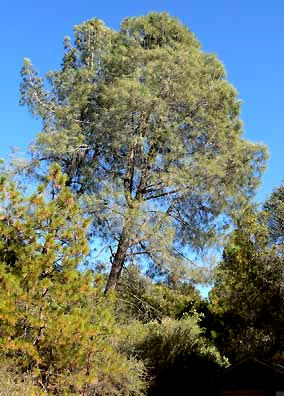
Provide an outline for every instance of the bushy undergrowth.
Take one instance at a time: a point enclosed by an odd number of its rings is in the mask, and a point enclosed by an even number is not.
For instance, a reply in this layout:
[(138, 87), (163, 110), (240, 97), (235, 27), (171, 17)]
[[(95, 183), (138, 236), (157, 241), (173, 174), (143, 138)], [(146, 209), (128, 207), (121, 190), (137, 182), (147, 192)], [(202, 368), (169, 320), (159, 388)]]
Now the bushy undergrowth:
[(203, 334), (203, 330), (199, 327), (199, 318), (196, 313), (191, 316), (185, 316), (180, 320), (165, 318), (160, 322), (154, 321), (144, 325), (139, 322), (134, 322), (127, 326), (128, 336), (121, 347), (122, 351), (139, 359), (143, 360), (147, 369), (151, 384), (148, 395), (161, 395), (176, 394), (190, 384), (190, 391), (194, 393), (200, 391), (201, 386), (222, 367), (228, 364), (227, 360), (222, 357), (215, 347), (210, 344)]
[(37, 386), (35, 384), (33, 380), (32, 376), (26, 375), (20, 375), (16, 372), (15, 368), (11, 369), (12, 363), (11, 361), (9, 366), (1, 361), (0, 366), (0, 396), (43, 396), (48, 394), (43, 391)]
[(146, 323), (157, 320), (158, 321), (165, 317), (170, 317), (174, 319), (180, 319), (184, 313), (189, 312), (200, 305), (201, 298), (198, 292), (191, 283), (180, 283), (177, 287), (172, 287), (164, 283), (154, 283), (150, 277), (143, 275), (139, 267), (132, 265), (124, 270), (122, 274), (117, 292), (116, 307), (118, 321), (121, 323), (129, 323), (135, 320)]

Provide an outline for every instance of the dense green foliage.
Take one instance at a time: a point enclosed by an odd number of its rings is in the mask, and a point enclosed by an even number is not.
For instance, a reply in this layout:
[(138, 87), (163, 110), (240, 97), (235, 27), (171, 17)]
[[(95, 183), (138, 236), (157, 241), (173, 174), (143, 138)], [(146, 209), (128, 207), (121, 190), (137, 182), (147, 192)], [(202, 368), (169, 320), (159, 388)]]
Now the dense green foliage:
[(272, 243), (277, 245), (280, 247), (284, 245), (284, 186), (282, 183), (271, 195), (269, 199), (265, 202), (264, 206), (264, 210), (266, 217), (266, 222), (269, 232), (270, 238)]
[(117, 33), (95, 18), (75, 27), (75, 42), (73, 46), (68, 38), (65, 39), (65, 51), (60, 69), (47, 74), (48, 91), (44, 79), (40, 78), (28, 59), (22, 68), (21, 103), (27, 105), (31, 112), (43, 120), (43, 129), (31, 148), (32, 160), (26, 168), (38, 174), (42, 168), (41, 163), (57, 162), (68, 176), (68, 184), (81, 198), (88, 213), (92, 215), (94, 227), (92, 234), (110, 249), (109, 262), (111, 266), (107, 289), (116, 287), (125, 263), (147, 263), (158, 270), (162, 268), (188, 278), (193, 276), (190, 251), (198, 252), (217, 242), (227, 225), (229, 216), (253, 195), (265, 164), (266, 152), (264, 147), (244, 140), (242, 136), (242, 124), (239, 117), (240, 103), (236, 91), (226, 80), (224, 67), (214, 55), (203, 52), (195, 36), (177, 20), (164, 13), (152, 13), (146, 16), (125, 19)]
[(123, 273), (118, 285), (117, 292), (116, 306), (119, 317), (123, 321), (127, 323), (134, 320), (138, 320), (143, 323), (147, 323), (151, 321), (156, 320), (160, 322), (162, 318), (169, 317), (173, 319), (180, 319), (184, 313), (191, 312), (200, 305), (201, 297), (193, 285), (181, 283), (177, 284), (174, 288), (170, 285), (162, 283), (153, 283), (151, 279), (147, 276), (143, 276), (137, 267), (129, 266)]
[(146, 366), (149, 374), (152, 378), (151, 384), (148, 395), (169, 395), (182, 393), (186, 387), (192, 395), (199, 394), (208, 379), (220, 369), (228, 364), (227, 359), (222, 358), (216, 348), (209, 343), (204, 336), (199, 324), (199, 318), (197, 314), (193, 314), (190, 316), (185, 315), (180, 321), (169, 318), (164, 318), (160, 323), (156, 322), (150, 322), (142, 328), (138, 325), (130, 327), (130, 332), (131, 336), (124, 342), (123, 350), (138, 357), (146, 362)]
[(0, 235), (0, 327), (0, 356), (4, 359), (12, 359), (15, 365), (25, 372), (31, 372), (37, 384), (42, 388), (54, 394), (65, 395), (141, 395), (145, 387), (143, 376), (143, 365), (127, 358), (118, 352), (116, 347), (120, 331), (114, 320), (112, 296), (104, 297), (102, 286), (92, 273), (79, 271), (78, 266), (89, 249), (85, 235), (89, 222), (80, 215), (79, 208), (72, 196), (58, 167), (53, 165), (47, 177), (48, 184), (39, 186), (34, 194), (25, 198), (13, 183), (4, 176), (0, 176), (0, 202), (1, 212)]
[(233, 361), (249, 353), (264, 359), (284, 362), (283, 350), (284, 344), (283, 332), (284, 320), (284, 277), (283, 246), (281, 246), (281, 239), (283, 235), (272, 219), (280, 219), (278, 210), (283, 202), (278, 201), (279, 205), (275, 206), (271, 204), (281, 191), (281, 186), (264, 205), (264, 212), (257, 212), (250, 209), (245, 212), (223, 253), (223, 261), (218, 265), (216, 283), (210, 295), (213, 311), (218, 318), (216, 322), (219, 333), (215, 334), (217, 343), (222, 352)]

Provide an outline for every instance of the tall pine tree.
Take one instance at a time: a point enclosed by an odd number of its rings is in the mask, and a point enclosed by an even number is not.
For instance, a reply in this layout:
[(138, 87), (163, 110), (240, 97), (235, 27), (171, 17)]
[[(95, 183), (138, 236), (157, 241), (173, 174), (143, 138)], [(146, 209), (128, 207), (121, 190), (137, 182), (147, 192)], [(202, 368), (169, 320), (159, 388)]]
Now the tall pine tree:
[(199, 251), (215, 243), (233, 211), (250, 198), (259, 182), (259, 178), (265, 164), (266, 152), (264, 147), (243, 139), (240, 117), (240, 101), (234, 88), (227, 82), (224, 68), (214, 55), (203, 52), (195, 36), (176, 19), (165, 13), (152, 13), (146, 16), (124, 19), (119, 32), (108, 29), (100, 20), (92, 19), (75, 27), (75, 42), (72, 46), (69, 39), (65, 37), (65, 51), (60, 69), (47, 74), (48, 91), (44, 79), (40, 78), (28, 59), (22, 68), (21, 103), (28, 106), (31, 112), (43, 120), (43, 129), (31, 147), (32, 160), (28, 168), (38, 173), (41, 168), (39, 164), (57, 161), (68, 176), (68, 185), (83, 199), (87, 210), (93, 217), (95, 237), (105, 241), (110, 248), (110, 272), (106, 290), (115, 288), (124, 265), (143, 257), (144, 266), (147, 262), (155, 268), (178, 272), (192, 266), (190, 251)]

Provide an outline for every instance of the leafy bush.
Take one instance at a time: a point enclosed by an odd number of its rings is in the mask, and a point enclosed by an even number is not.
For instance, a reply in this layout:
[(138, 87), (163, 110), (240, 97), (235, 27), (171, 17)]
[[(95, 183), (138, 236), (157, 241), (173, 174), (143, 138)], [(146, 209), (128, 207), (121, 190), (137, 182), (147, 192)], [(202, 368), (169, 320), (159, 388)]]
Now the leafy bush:
[(221, 367), (229, 363), (219, 353), (215, 347), (209, 344), (203, 334), (203, 330), (199, 327), (199, 319), (197, 314), (190, 316), (185, 316), (180, 320), (176, 320), (169, 318), (163, 319), (161, 323), (156, 322), (151, 322), (145, 325), (138, 323), (132, 323), (129, 327), (129, 334), (127, 342), (124, 343), (123, 350), (144, 361), (152, 381), (149, 393), (150, 395), (169, 394), (176, 394), (183, 389), (189, 387), (193, 394), (197, 394), (206, 381)]
[(123, 271), (118, 287), (116, 304), (117, 308), (118, 319), (122, 322), (130, 322), (135, 319), (145, 323), (156, 320), (160, 321), (165, 317), (170, 317), (174, 319), (179, 319), (185, 312), (189, 312), (200, 304), (201, 299), (199, 294), (192, 284), (188, 283), (186, 284), (181, 282), (174, 288), (164, 284), (153, 283), (150, 277), (142, 275), (138, 267), (131, 265)]

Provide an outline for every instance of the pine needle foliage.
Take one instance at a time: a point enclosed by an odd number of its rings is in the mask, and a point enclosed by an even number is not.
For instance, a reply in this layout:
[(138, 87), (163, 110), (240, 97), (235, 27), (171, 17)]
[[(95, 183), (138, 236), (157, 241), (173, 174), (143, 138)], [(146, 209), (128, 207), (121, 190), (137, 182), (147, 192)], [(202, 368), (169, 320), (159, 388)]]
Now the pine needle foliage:
[(85, 236), (90, 221), (81, 216), (79, 207), (66, 184), (66, 177), (62, 175), (59, 165), (53, 164), (46, 178), (46, 182), (38, 187), (36, 192), (27, 198), (21, 193), (17, 186), (4, 176), (0, 176), (0, 353), (2, 359), (12, 359), (14, 365), (20, 370), (31, 374), (38, 385), (48, 393), (58, 395), (143, 395), (144, 383), (142, 377), (144, 368), (133, 359), (129, 360), (117, 352), (116, 346), (119, 330), (115, 323), (112, 309), (113, 303), (113, 296), (104, 297), (100, 280), (89, 271), (79, 271), (78, 266), (88, 251), (88, 243)]
[(110, 246), (110, 270), (107, 290), (116, 287), (124, 265), (130, 262), (139, 262), (140, 258), (157, 268), (164, 267), (168, 270), (187, 271), (187, 277), (193, 276), (190, 251), (198, 252), (217, 243), (226, 228), (231, 214), (253, 195), (264, 167), (267, 155), (264, 147), (245, 140), (242, 135), (242, 124), (240, 120), (240, 102), (236, 90), (227, 82), (224, 67), (215, 55), (203, 52), (198, 41), (188, 28), (166, 13), (151, 13), (146, 16), (124, 19), (118, 32), (106, 27), (102, 21), (93, 19), (76, 26), (74, 46), (68, 37), (64, 42), (65, 52), (60, 70), (48, 72), (46, 79), (39, 77), (30, 60), (26, 60), (22, 69), (21, 104), (26, 105), (32, 114), (43, 120), (43, 128), (31, 148), (32, 160), (27, 169), (39, 174), (39, 163), (58, 162), (68, 177), (68, 185), (85, 200), (86, 210), (91, 213), (95, 224), (94, 236), (106, 241), (106, 246)]
[[(284, 343), (283, 332), (284, 295), (283, 291), (284, 283), (283, 248), (280, 243), (281, 233), (281, 228), (276, 228), (273, 219), (277, 219), (278, 212), (271, 210), (272, 203), (277, 197), (276, 190), (264, 205), (265, 210), (261, 212), (250, 208), (244, 210), (243, 215), (238, 221), (238, 226), (231, 235), (229, 242), (224, 250), (223, 258), (216, 270), (216, 278), (215, 285), (210, 293), (211, 308), (223, 326), (219, 326), (216, 336), (216, 342), (222, 352), (226, 354), (232, 362), (248, 354), (267, 360), (274, 360), (283, 363), (283, 347)], [(273, 244), (274, 235), (276, 237)]]
[(272, 243), (277, 245), (283, 249), (284, 243), (284, 185), (283, 183), (275, 189), (270, 196), (266, 201), (263, 208), (266, 216), (266, 222), (269, 232), (270, 238)]

